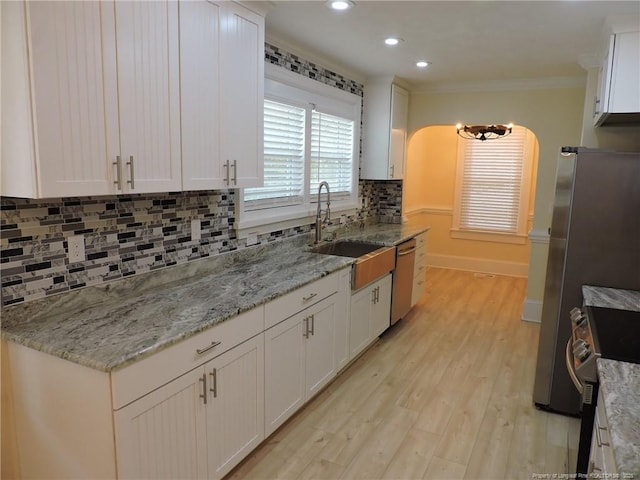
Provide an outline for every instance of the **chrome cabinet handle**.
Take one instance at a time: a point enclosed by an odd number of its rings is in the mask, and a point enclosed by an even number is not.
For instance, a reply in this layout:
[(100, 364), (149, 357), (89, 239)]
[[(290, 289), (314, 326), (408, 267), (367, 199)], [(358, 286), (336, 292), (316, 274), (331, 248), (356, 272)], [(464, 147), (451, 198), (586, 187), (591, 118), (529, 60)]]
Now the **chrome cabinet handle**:
[(303, 335), (304, 338), (309, 338), (309, 317), (305, 317), (303, 321), (304, 321), (305, 325)]
[(221, 341), (212, 341), (212, 343), (208, 346), (204, 348), (200, 349), (197, 349), (196, 352), (199, 355), (201, 355), (211, 350), (221, 344)]
[(309, 301), (310, 300), (318, 295), (317, 293), (311, 293), (311, 294), (307, 296), (303, 296), (303, 302)]
[(416, 249), (417, 248), (413, 247), (409, 249), (404, 251), (400, 252), (397, 253), (397, 256), (402, 256), (407, 255), (414, 252)]
[(313, 337), (314, 334), (315, 322), (315, 318), (313, 313), (310, 317), (311, 323), (311, 328), (310, 332)]
[(230, 164), (229, 160), (226, 160), (225, 165), (225, 171), (226, 169), (225, 177), (224, 182), (225, 180), (225, 185), (229, 186), (229, 180), (230, 178), (229, 174)]
[(131, 155), (127, 164), (129, 166), (130, 174), (130, 178), (131, 179), (126, 182), (129, 183), (131, 187), (131, 189), (135, 189), (134, 168), (134, 159), (133, 155)]
[(391, 166), (391, 178), (394, 178), (395, 169), (395, 165), (393, 163)]
[(116, 161), (112, 163), (116, 168), (116, 180), (114, 180), (114, 184), (115, 184), (118, 190), (122, 189), (122, 167), (121, 156), (119, 155), (117, 156), (116, 157)]
[(217, 370), (215, 367), (211, 373), (210, 371), (210, 375), (212, 378), (212, 387), (210, 388), (210, 392), (212, 392), (214, 398), (217, 398)]
[(206, 373), (201, 376), (203, 377), (199, 378), (199, 380), (203, 385), (203, 394), (202, 392), (198, 397), (203, 399), (205, 406), (207, 403), (207, 392), (206, 377)]
[(233, 176), (230, 181), (233, 185), (237, 185), (237, 160), (234, 160), (233, 163), (232, 168), (233, 166)]

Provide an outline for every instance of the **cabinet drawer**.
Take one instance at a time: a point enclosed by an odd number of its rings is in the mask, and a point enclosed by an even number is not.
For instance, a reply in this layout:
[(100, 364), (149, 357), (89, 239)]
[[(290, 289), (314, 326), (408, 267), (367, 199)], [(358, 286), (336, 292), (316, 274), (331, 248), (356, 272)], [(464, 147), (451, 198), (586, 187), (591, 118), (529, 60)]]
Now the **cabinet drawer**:
[(133, 364), (111, 373), (112, 395), (114, 409), (118, 409), (194, 368), (199, 366), (258, 334), (264, 330), (264, 307), (261, 306), (237, 316)]
[(339, 271), (304, 286), (280, 297), (270, 302), (265, 305), (265, 328), (268, 329), (283, 320), (329, 296), (336, 292), (339, 284)]

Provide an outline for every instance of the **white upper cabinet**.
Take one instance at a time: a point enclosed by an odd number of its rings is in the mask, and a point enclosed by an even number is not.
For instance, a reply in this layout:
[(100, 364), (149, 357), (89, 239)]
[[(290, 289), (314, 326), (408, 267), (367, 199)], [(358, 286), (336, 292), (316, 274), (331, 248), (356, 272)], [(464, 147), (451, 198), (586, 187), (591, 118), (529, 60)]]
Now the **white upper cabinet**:
[(181, 190), (179, 68), (178, 7), (176, 2), (170, 1), (138, 2), (119, 2), (115, 4), (118, 89), (118, 99), (120, 118), (120, 152), (123, 171), (121, 189), (126, 192), (137, 193), (175, 191)]
[(264, 83), (264, 18), (240, 5), (231, 2), (188, 1), (180, 3), (181, 62), (183, 183), (184, 189), (235, 188), (261, 185), (263, 176), (262, 146)]
[(3, 101), (2, 116), (2, 195), (35, 198), (153, 192), (257, 186), (262, 182), (262, 132), (264, 49), (264, 16), (233, 2), (109, 1), (96, 2), (2, 2), (2, 95)]
[(102, 72), (115, 71), (114, 65), (106, 66), (101, 34), (104, 24), (103, 11), (107, 5), (93, 2), (2, 2), (2, 180), (2, 194), (23, 197), (53, 197), (67, 195), (96, 195), (114, 192), (113, 179), (109, 158), (117, 154), (119, 145), (109, 143), (111, 134), (117, 136), (118, 124), (117, 111), (106, 112), (105, 107), (106, 79)]
[(610, 42), (599, 74), (597, 95), (594, 107), (594, 121), (595, 125), (633, 122), (637, 123), (640, 115), (640, 32), (626, 32), (613, 34), (610, 38)]
[(183, 186), (185, 190), (224, 188), (220, 159), (220, 79), (220, 29), (221, 7), (216, 3), (205, 1), (186, 1), (179, 4), (180, 14), (180, 62), (182, 129), (182, 163)]
[(382, 80), (366, 84), (364, 90), (363, 141), (363, 155), (361, 173), (361, 179), (376, 179), (381, 180), (402, 179), (404, 175), (406, 151), (409, 95), (407, 91), (388, 80)]
[(222, 162), (224, 185), (232, 188), (241, 187), (261, 186), (263, 179), (263, 146), (264, 60), (264, 18), (236, 3), (224, 2), (221, 26), (221, 49), (220, 104), (222, 121), (220, 125), (220, 158)]

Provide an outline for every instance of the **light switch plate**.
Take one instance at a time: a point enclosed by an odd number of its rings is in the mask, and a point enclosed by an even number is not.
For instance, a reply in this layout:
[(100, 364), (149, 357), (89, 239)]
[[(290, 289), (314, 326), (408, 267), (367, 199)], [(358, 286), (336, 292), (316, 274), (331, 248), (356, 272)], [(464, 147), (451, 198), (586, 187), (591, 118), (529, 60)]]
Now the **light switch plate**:
[(192, 219), (191, 222), (191, 239), (194, 240), (200, 240), (201, 238), (201, 223), (200, 219)]
[(72, 263), (81, 262), (85, 260), (85, 248), (84, 235), (74, 235), (67, 238), (68, 246), (68, 252), (69, 262)]

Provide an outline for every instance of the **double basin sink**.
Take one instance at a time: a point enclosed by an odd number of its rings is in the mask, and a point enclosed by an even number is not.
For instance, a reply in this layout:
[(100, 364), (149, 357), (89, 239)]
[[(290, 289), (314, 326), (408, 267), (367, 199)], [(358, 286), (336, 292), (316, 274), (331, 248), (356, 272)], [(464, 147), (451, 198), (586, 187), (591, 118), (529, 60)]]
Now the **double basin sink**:
[(356, 261), (352, 268), (352, 278), (351, 283), (352, 291), (355, 291), (380, 278), (395, 269), (396, 259), (396, 247), (388, 247), (357, 241), (341, 240), (340, 241), (321, 243), (312, 247), (310, 251), (314, 253), (355, 258)]

